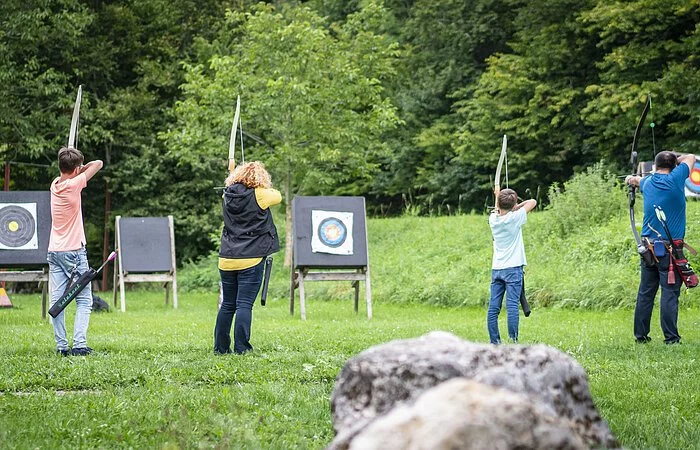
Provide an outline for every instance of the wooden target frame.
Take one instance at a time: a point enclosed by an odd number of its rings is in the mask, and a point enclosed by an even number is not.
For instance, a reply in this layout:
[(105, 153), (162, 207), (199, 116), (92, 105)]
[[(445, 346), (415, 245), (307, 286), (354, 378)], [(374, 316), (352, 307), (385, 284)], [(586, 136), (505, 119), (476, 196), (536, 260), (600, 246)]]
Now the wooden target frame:
[[(360, 290), (360, 282), (365, 282), (365, 296), (368, 320), (372, 318), (371, 286), (365, 205), (365, 197), (296, 196), (292, 202), (292, 266), (290, 270), (290, 315), (294, 315), (295, 292), (298, 287), (301, 320), (306, 320), (306, 302), (305, 283), (315, 281), (350, 281), (354, 291), (354, 312), (358, 313)], [(329, 229), (329, 234), (321, 238), (321, 233)]]
[[(48, 301), (49, 279), (47, 256), (49, 237), (51, 229), (50, 191), (0, 191), (0, 208), (3, 212), (0, 222), (1, 232), (17, 232), (19, 241), (7, 240), (4, 233), (0, 250), (0, 282), (37, 282), (41, 285), (42, 295), (42, 318), (46, 320)], [(29, 226), (34, 229), (25, 234), (25, 226)], [(30, 219), (25, 221), (25, 215)], [(18, 216), (13, 220), (14, 215)]]
[[(113, 305), (117, 306), (117, 288), (120, 294), (120, 308), (122, 312), (126, 311), (125, 283), (162, 282), (165, 290), (165, 305), (169, 303), (170, 286), (172, 288), (173, 306), (175, 310), (178, 306), (176, 264), (173, 215), (166, 217), (129, 217), (115, 216), (115, 247), (117, 251), (117, 260), (115, 264), (113, 290)], [(168, 245), (167, 255), (162, 248), (158, 253), (160, 257), (150, 258), (150, 254), (143, 255), (138, 253), (139, 250), (144, 251), (153, 250), (152, 245)], [(165, 221), (167, 223), (168, 235), (164, 236)]]

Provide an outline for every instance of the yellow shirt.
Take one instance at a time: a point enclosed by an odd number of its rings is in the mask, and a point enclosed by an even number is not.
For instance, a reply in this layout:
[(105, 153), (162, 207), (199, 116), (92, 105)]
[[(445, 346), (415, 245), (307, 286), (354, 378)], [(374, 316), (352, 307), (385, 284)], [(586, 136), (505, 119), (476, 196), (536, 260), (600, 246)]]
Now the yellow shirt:
[[(243, 270), (254, 266), (258, 264), (262, 261), (262, 257), (254, 258), (242, 258), (238, 259), (224, 258), (219, 257), (218, 269), (226, 271)], [(256, 188), (255, 193), (256, 201), (262, 210), (281, 203), (281, 193), (274, 189), (260, 188)]]

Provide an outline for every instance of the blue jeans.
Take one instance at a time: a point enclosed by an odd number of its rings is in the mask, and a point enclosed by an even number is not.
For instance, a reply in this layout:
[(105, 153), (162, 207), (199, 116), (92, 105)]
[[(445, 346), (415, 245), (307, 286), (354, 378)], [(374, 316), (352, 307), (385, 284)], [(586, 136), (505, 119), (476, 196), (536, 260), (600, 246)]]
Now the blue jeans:
[[(71, 272), (75, 269), (81, 274), (87, 271), (89, 266), (85, 248), (73, 251), (48, 252), (47, 259), (50, 271), (51, 295), (50, 306), (57, 302), (64, 292), (70, 279)], [(86, 334), (92, 309), (92, 296), (91, 287), (89, 283), (78, 295), (75, 299), (77, 307), (74, 323), (73, 348), (87, 348)], [(68, 350), (68, 341), (66, 336), (65, 317), (65, 309), (55, 318), (51, 318), (54, 332), (57, 350)]]
[(217, 316), (214, 334), (214, 352), (219, 353), (231, 353), (231, 341), (230, 334), (233, 318), (235, 314), (234, 333), (234, 352), (240, 354), (244, 353), (253, 349), (249, 341), (251, 332), (252, 314), (253, 305), (261, 286), (264, 266), (264, 259), (259, 264), (246, 269), (235, 271), (227, 271), (219, 270), (222, 284), (223, 300)]
[(498, 324), (498, 317), (501, 310), (504, 292), (506, 299), (506, 303), (508, 334), (513, 341), (517, 342), (518, 338), (519, 314), (519, 302), (523, 284), (523, 266), (513, 267), (514, 268), (498, 269), (492, 269), (492, 278), (490, 292), (491, 293), (487, 316), (487, 325), (491, 344), (500, 344), (501, 342)]
[(634, 318), (634, 335), (640, 341), (647, 341), (650, 330), (650, 322), (656, 294), (661, 286), (660, 307), (660, 323), (665, 338), (665, 342), (670, 344), (681, 341), (677, 326), (679, 297), (682, 281), (679, 274), (675, 273), (675, 284), (669, 286), (668, 279), (669, 257), (668, 253), (663, 257), (659, 258), (658, 266), (649, 268), (642, 261), (641, 266), (641, 278), (636, 303)]

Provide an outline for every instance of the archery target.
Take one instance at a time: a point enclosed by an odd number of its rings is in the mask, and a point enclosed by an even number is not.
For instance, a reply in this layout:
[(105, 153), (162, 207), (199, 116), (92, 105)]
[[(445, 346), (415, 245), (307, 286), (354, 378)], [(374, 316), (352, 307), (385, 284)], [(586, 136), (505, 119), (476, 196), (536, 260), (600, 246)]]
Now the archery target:
[(16, 203), (12, 204), (4, 203), (0, 203), (0, 250), (33, 250), (38, 249), (37, 220), (37, 207), (36, 203)]
[(685, 180), (685, 186), (686, 196), (693, 196), (695, 197), (700, 196), (700, 162), (696, 162), (690, 172), (690, 176)]
[(312, 210), (312, 227), (313, 231), (311, 243), (312, 252), (317, 253), (324, 253), (340, 255), (353, 255), (353, 239), (352, 235), (353, 227), (353, 213), (349, 212), (338, 212), (332, 211)]

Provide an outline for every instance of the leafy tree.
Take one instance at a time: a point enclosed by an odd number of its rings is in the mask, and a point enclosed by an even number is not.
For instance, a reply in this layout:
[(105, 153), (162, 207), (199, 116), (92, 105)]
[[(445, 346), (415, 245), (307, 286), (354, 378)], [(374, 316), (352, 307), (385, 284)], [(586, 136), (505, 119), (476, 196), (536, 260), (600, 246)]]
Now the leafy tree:
[(596, 77), (595, 67), (591, 63), (598, 55), (594, 40), (587, 36), (577, 18), (593, 2), (568, 0), (544, 1), (529, 1), (517, 10), (514, 25), (517, 31), (509, 44), (513, 52), (495, 54), (488, 59), (489, 67), (474, 85), (467, 86), (456, 95), (459, 99), (457, 106), (462, 125), (455, 137), (460, 160), (472, 162), (469, 169), (472, 190), (467, 192), (468, 200), (472, 205), (479, 204), (490, 193), (492, 176), (499, 156), (501, 136), (506, 133), (509, 138), (510, 185), (523, 194), (536, 195), (538, 187), (544, 190), (554, 181), (568, 178), (574, 169), (595, 162), (596, 153), (584, 144), (592, 130), (583, 123), (580, 112), (586, 105), (585, 86)]
[(696, 1), (672, 0), (643, 0), (624, 3), (601, 1), (580, 17), (590, 35), (597, 37), (602, 56), (597, 62), (600, 80), (587, 86), (586, 90), (590, 100), (584, 111), (587, 125), (597, 130), (587, 141), (589, 145), (600, 149), (600, 156), (625, 167), (633, 132), (648, 92), (652, 95), (653, 107), (640, 141), (640, 159), (651, 159), (653, 145), (651, 131), (648, 127), (651, 120), (655, 121), (654, 136), (659, 149), (672, 149), (683, 152), (697, 152), (700, 128), (700, 100), (691, 87), (696, 86), (700, 78), (697, 50), (700, 43), (700, 3)]
[[(75, 55), (79, 53), (84, 42), (84, 32), (94, 19), (94, 15), (77, 0), (35, 1), (6, 0), (0, 3), (0, 105), (0, 160), (17, 162), (13, 167), (13, 185), (16, 190), (30, 188), (32, 183), (48, 183), (49, 177), (48, 169), (32, 166), (38, 164), (48, 165), (54, 163), (55, 153), (60, 145), (67, 141), (70, 121), (70, 112), (75, 97), (76, 79), (83, 69)], [(73, 92), (73, 97), (67, 96), (66, 92)]]
[(187, 98), (177, 104), (178, 126), (164, 134), (171, 149), (171, 155), (198, 175), (198, 188), (210, 193), (213, 217), (220, 216), (212, 187), (222, 184), (232, 118), (237, 95), (242, 97), (243, 127), (251, 138), (246, 140), (248, 160), (257, 159), (264, 161), (284, 192), (287, 220), (287, 251), (291, 245), (291, 200), (296, 193), (319, 193), (327, 186), (358, 177), (370, 177), (376, 168), (375, 155), (386, 151), (386, 146), (377, 137), (397, 124), (395, 109), (385, 96), (381, 81), (392, 74), (396, 48), (366, 28), (372, 18), (384, 13), (378, 5), (370, 3), (361, 11), (351, 16), (344, 25), (329, 30), (323, 20), (308, 8), (277, 8), (259, 3), (248, 13), (228, 12), (227, 17), (228, 26), (212, 44), (204, 63), (188, 66), (187, 82), (182, 86)]

